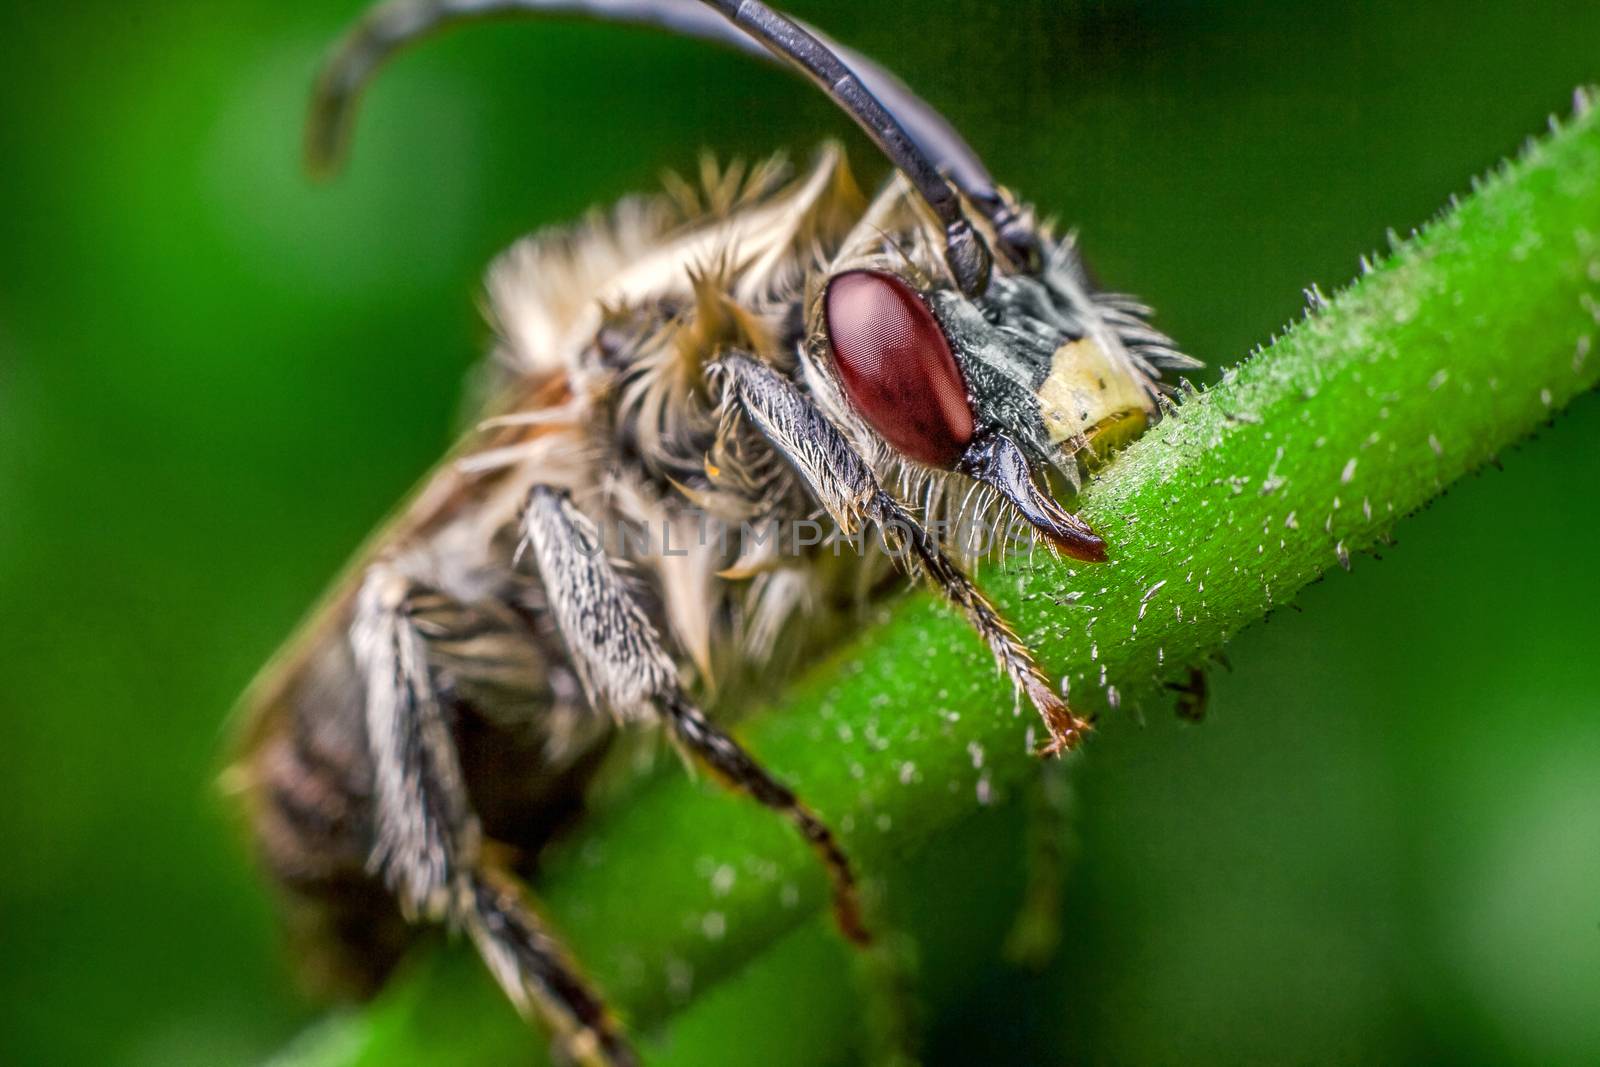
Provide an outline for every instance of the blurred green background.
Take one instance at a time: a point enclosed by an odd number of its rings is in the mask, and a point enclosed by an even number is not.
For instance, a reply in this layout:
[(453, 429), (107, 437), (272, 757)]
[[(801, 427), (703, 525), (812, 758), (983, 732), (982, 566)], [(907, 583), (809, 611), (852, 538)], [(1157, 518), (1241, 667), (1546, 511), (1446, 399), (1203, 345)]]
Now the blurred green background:
[[(884, 171), (821, 100), (785, 75), (734, 55), (641, 32), (551, 23), (462, 32), (405, 58), (372, 94), (348, 175), (315, 189), (297, 171), (298, 125), (314, 62), (358, 4), (218, 0), (203, 4), (10, 4), (0, 16), (0, 238), (0, 842), (0, 1063), (221, 1064), (260, 1060), (316, 1015), (295, 997), (277, 952), (269, 907), (212, 787), (227, 706), (357, 541), (449, 441), (461, 378), (483, 344), (474, 291), (485, 260), (518, 234), (653, 184), (662, 167), (691, 168), (701, 147), (752, 156), (844, 135), (867, 178)], [(1081, 767), (1079, 857), (1069, 883), (1072, 925), (1061, 961), (1042, 977), (992, 964), (932, 1023), (930, 1062), (1598, 1062), (1600, 1055), (1600, 699), (1595, 690), (1600, 406), (1591, 401), (1399, 530), (1400, 546), (1306, 592), (1302, 605), (1236, 642), (1204, 727), (1184, 728), (1161, 713), (1107, 723)], [(1002, 179), (1075, 225), (1102, 277), (1150, 298), (1162, 325), (1213, 366), (1229, 364), (1299, 311), (1302, 286), (1337, 287), (1385, 234), (1422, 221), (1600, 75), (1600, 6), (1590, 2), (1235, 3), (794, 0), (791, 9), (889, 64), (963, 129)], [(951, 926), (967, 916), (942, 913), (936, 877), (920, 906)]]

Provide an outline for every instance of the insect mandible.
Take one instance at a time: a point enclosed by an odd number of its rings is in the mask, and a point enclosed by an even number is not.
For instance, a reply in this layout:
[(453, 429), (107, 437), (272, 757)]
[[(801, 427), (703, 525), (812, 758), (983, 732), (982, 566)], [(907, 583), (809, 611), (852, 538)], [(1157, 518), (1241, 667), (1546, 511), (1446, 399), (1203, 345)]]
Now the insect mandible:
[[(1057, 551), (1088, 562), (1105, 558), (1106, 543), (1058, 502), (1050, 481), (1075, 485), (1084, 459), (1135, 435), (1160, 414), (1165, 372), (1198, 366), (1148, 323), (1147, 307), (1091, 286), (1074, 247), (996, 183), (971, 148), (935, 111), (874, 62), (754, 0), (404, 0), (375, 8), (335, 48), (316, 85), (307, 143), (312, 167), (327, 171), (339, 160), (362, 88), (396, 49), (454, 25), (499, 16), (577, 16), (654, 25), (792, 64), (863, 129), (896, 171), (876, 197), (863, 199), (835, 145), (796, 175), (777, 161), (621, 202), (604, 217), (522, 239), (488, 270), (493, 384), (476, 424), (373, 540), (245, 696), (245, 724), (233, 770), (264, 864), (282, 888), (301, 961), (328, 985), (363, 991), (381, 981), (417, 923), (446, 923), (467, 933), (510, 1000), (545, 1019), (580, 1061), (618, 1066), (636, 1061), (612, 1016), (530, 909), (517, 872), (576, 811), (616, 729), (658, 723), (691, 759), (793, 824), (827, 869), (840, 930), (865, 941), (849, 859), (826, 824), (714, 721), (755, 670), (767, 679), (836, 629), (899, 565), (921, 575), (965, 617), (1044, 725), (1046, 754), (1070, 749), (1088, 730), (967, 574), (971, 555), (935, 536), (935, 518), (975, 514), (1014, 521)], [(826, 516), (851, 546), (705, 536), (707, 516), (723, 530)], [(605, 534), (628, 525), (663, 533), (680, 550), (665, 553)]]

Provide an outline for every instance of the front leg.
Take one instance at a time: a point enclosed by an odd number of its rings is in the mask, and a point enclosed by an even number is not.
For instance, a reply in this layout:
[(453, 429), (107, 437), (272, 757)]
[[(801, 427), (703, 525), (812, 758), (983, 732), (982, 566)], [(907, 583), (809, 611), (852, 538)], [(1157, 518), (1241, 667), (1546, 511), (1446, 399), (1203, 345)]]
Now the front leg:
[(842, 434), (788, 378), (749, 357), (735, 354), (722, 359), (713, 370), (724, 379), (724, 396), (793, 467), (812, 494), (845, 533), (852, 534), (865, 522), (875, 522), (885, 535), (907, 547), (944, 597), (959, 608), (990, 650), (999, 667), (1029, 699), (1039, 713), (1050, 735), (1042, 754), (1057, 755), (1074, 746), (1090, 728), (1090, 723), (1077, 717), (1049, 683), (1026, 646), (955, 562), (948, 558), (927, 530), (881, 487), (875, 475)]
[(1165, 688), (1177, 694), (1176, 713), (1180, 719), (1193, 723), (1199, 723), (1204, 720), (1209, 701), (1209, 687), (1207, 677), (1202, 668), (1189, 668), (1184, 682), (1168, 682)]
[(533, 556), (554, 619), (592, 703), (627, 721), (663, 716), (681, 747), (729, 784), (790, 821), (822, 861), (832, 882), (835, 916), (842, 933), (860, 944), (870, 939), (860, 913), (850, 862), (828, 827), (727, 734), (711, 723), (682, 691), (675, 666), (651, 622), (604, 553), (598, 531), (561, 490), (541, 485), (531, 490), (523, 517), (523, 543)]
[(375, 839), (368, 865), (385, 880), (408, 920), (443, 921), (466, 929), (491, 972), (520, 1012), (537, 1011), (551, 1024), (574, 1059), (594, 1067), (634, 1067), (637, 1061), (602, 1004), (528, 906), (516, 880), (485, 858), (479, 822), (468, 801), (459, 758), (428, 663), (429, 639), (418, 626), (417, 613), (433, 594), (384, 565), (370, 569), (360, 592), (350, 636), (355, 659), (364, 676), (367, 737), (373, 766)]

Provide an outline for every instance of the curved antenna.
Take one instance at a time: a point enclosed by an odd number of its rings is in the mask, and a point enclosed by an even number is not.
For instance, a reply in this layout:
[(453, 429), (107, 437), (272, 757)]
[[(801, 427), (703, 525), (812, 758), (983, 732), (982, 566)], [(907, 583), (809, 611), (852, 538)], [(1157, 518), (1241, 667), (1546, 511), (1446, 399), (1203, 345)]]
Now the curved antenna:
[[(931, 170), (948, 201), (956, 201), (937, 174), (941, 171), (992, 224), (1002, 251), (1014, 265), (1030, 269), (1039, 263), (1037, 237), (998, 188), (980, 158), (946, 120), (895, 77), (868, 58), (803, 24), (773, 13), (762, 5), (703, 3), (699, 0), (395, 0), (372, 9), (341, 41), (322, 68), (317, 81), (306, 138), (307, 162), (313, 173), (324, 175), (338, 169), (346, 152), (360, 96), (379, 68), (401, 49), (421, 39), (467, 23), (502, 17), (577, 17), (644, 25), (715, 42), (770, 61), (791, 58), (781, 47), (743, 27), (752, 16), (787, 25), (814, 38), (813, 50), (831, 54), (857, 82), (857, 93), (880, 105), (878, 119), (899, 124), (902, 140), (908, 138), (926, 173)], [(832, 82), (823, 82), (808, 64), (794, 62), (855, 118), (896, 165), (912, 178), (912, 165), (897, 158), (854, 105), (843, 99)], [(964, 291), (977, 281), (956, 273)], [(949, 231), (949, 213), (935, 211)], [(988, 251), (976, 242), (986, 262)], [(928, 200), (922, 183), (913, 181)]]
[(992, 254), (963, 214), (958, 195), (930, 158), (921, 152), (895, 118), (833, 51), (804, 29), (758, 0), (703, 0), (777, 55), (787, 59), (857, 122), (859, 126), (912, 185), (945, 229), (945, 259), (960, 290), (970, 298), (986, 291), (992, 266)]

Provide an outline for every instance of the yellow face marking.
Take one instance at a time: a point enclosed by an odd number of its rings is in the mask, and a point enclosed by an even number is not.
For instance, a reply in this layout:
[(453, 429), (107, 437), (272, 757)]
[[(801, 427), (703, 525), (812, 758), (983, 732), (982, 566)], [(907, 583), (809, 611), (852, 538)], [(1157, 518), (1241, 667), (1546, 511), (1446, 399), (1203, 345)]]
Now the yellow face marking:
[(1139, 379), (1126, 368), (1113, 361), (1093, 338), (1087, 337), (1060, 346), (1053, 354), (1050, 373), (1037, 393), (1041, 415), (1052, 443), (1080, 441), (1105, 449), (1123, 444), (1140, 435), (1154, 413), (1153, 403)]

